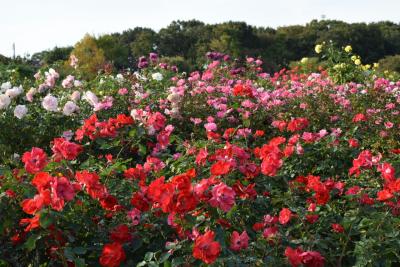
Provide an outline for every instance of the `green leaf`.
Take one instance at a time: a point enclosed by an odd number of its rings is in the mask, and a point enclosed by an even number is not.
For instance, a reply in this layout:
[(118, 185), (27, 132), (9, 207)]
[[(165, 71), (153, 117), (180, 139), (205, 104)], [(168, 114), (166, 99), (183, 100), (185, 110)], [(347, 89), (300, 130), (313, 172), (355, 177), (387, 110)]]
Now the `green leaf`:
[(79, 258), (75, 258), (74, 262), (76, 267), (83, 267), (87, 266), (84, 259)]
[(183, 264), (185, 261), (183, 257), (177, 257), (179, 258), (174, 258), (172, 261), (171, 266), (173, 267), (177, 267)]
[(154, 254), (153, 252), (147, 252), (145, 255), (144, 260), (148, 262), (149, 261), (153, 258)]
[(147, 152), (147, 150), (146, 146), (145, 146), (141, 144), (139, 144), (139, 153), (141, 156), (145, 156)]
[(37, 239), (38, 241), (41, 237), (41, 235), (37, 234), (32, 234), (34, 235), (30, 236), (24, 244), (24, 247), (29, 251), (31, 251), (36, 248), (36, 245)]
[(129, 137), (134, 137), (136, 134), (136, 129), (133, 129), (129, 131)]
[(170, 253), (166, 253), (162, 254), (162, 255), (159, 260), (159, 263), (162, 263), (166, 261), (171, 255)]
[(67, 259), (71, 260), (75, 260), (75, 254), (71, 248), (70, 247), (66, 247), (64, 250), (64, 254)]
[(76, 254), (81, 255), (85, 254), (87, 251), (87, 249), (83, 247), (75, 247), (74, 249), (73, 247), (73, 252)]
[(51, 214), (47, 212), (43, 212), (40, 214), (40, 218), (39, 220), (41, 227), (45, 228), (46, 229), (53, 223), (53, 219), (51, 215), (49, 215)]

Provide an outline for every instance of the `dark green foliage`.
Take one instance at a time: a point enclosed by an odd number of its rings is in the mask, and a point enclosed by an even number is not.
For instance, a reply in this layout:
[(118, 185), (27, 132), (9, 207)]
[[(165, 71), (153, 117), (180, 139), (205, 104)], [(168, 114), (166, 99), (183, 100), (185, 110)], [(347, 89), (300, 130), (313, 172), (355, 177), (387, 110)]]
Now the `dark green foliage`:
[[(231, 21), (218, 24), (206, 24), (198, 20), (181, 21), (177, 20), (157, 32), (148, 28), (136, 27), (122, 32), (103, 35), (96, 39), (97, 44), (104, 52), (107, 61), (112, 63), (116, 70), (131, 68), (136, 68), (137, 58), (152, 52), (156, 52), (162, 57), (174, 58), (178, 57), (184, 60), (183, 66), (185, 71), (191, 71), (202, 66), (205, 61), (204, 54), (209, 51), (216, 51), (226, 53), (234, 57), (261, 57), (264, 62), (264, 68), (268, 71), (272, 72), (289, 66), (290, 62), (298, 60), (304, 57), (311, 57), (316, 55), (309, 49), (318, 43), (333, 41), (338, 46), (352, 45), (354, 51), (358, 53), (365, 63), (374, 63), (385, 57), (400, 54), (400, 24), (387, 21), (372, 23), (349, 23), (333, 20), (314, 20), (304, 25), (297, 25), (280, 27), (276, 29), (252, 26), (242, 22), (235, 22)], [(73, 47), (56, 48), (34, 54), (30, 60), (35, 64), (51, 64), (57, 61), (67, 59)], [(0, 64), (8, 64), (10, 59), (0, 57)]]

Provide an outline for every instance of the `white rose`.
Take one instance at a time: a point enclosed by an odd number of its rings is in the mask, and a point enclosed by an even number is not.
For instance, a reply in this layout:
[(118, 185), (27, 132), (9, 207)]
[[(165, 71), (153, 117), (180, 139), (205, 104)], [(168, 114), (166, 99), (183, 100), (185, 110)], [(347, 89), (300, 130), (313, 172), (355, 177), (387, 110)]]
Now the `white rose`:
[(73, 113), (78, 109), (77, 105), (73, 102), (72, 101), (68, 101), (68, 103), (67, 101), (63, 108), (63, 114), (67, 116), (69, 116)]
[(6, 91), (7, 90), (12, 88), (12, 86), (11, 82), (4, 82), (6, 83), (2, 83), (0, 87), (0, 93), (2, 93)]
[(10, 89), (7, 90), (5, 94), (11, 98), (11, 99), (14, 98), (19, 95), (23, 93), (23, 89), (20, 85), (20, 87), (14, 87)]
[(77, 87), (81, 87), (82, 86), (82, 82), (78, 80), (75, 80), (74, 82), (74, 86)]
[(96, 95), (92, 92), (91, 91), (87, 91), (82, 98), (83, 99), (87, 101), (91, 106), (94, 106), (98, 104), (98, 99)]
[(152, 76), (153, 79), (159, 81), (161, 81), (163, 79), (163, 75), (162, 74), (157, 72), (158, 73), (153, 73)]
[(124, 80), (124, 78), (122, 74), (117, 74), (115, 79), (119, 82), (122, 83)]
[(11, 99), (6, 95), (5, 94), (1, 94), (0, 97), (0, 110), (3, 109), (7, 108), (10, 104), (11, 103)]
[(43, 99), (42, 104), (43, 108), (47, 110), (48, 111), (57, 111), (58, 103), (58, 102), (57, 98), (49, 94)]
[(14, 110), (14, 116), (18, 118), (18, 119), (22, 119), (27, 113), (28, 111), (27, 107), (24, 105), (17, 105)]

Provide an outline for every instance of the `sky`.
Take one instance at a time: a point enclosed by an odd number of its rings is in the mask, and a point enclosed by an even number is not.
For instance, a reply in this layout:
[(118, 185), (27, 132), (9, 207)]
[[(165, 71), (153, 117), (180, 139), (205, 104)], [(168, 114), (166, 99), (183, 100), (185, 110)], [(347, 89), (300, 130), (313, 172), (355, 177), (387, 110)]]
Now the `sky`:
[(12, 44), (15, 43), (17, 55), (26, 55), (60, 46), (74, 45), (87, 33), (95, 35), (117, 32), (136, 27), (149, 27), (155, 30), (168, 26), (173, 20), (184, 20), (195, 19), (208, 23), (219, 23), (227, 21), (243, 21), (251, 25), (269, 27), (275, 27), (297, 24), (304, 24), (314, 19), (321, 19), (322, 14), (328, 19), (335, 19), (350, 22), (373, 22), (388, 20), (398, 23), (400, 22), (400, 0), (264, 0), (123, 0), (0, 0), (0, 54), (12, 56)]

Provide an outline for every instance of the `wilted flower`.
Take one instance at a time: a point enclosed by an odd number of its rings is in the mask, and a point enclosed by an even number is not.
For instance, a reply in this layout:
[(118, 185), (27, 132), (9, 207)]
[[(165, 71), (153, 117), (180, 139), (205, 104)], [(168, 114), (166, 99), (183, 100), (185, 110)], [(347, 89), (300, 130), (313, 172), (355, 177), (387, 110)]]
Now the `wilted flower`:
[(11, 101), (10, 97), (4, 94), (1, 94), (0, 97), (0, 110), (3, 109), (7, 108), (10, 105)]
[(149, 57), (152, 62), (156, 62), (158, 59), (158, 55), (155, 53), (151, 53), (150, 52)]
[(146, 58), (142, 56), (142, 57), (139, 58), (138, 67), (139, 68), (144, 68), (148, 67), (148, 62)]
[(78, 65), (78, 59), (75, 55), (71, 54), (70, 57), (70, 66), (76, 69)]
[(75, 102), (79, 101), (80, 97), (80, 93), (79, 91), (75, 91), (71, 94), (70, 99)]
[(33, 87), (26, 93), (26, 97), (27, 101), (31, 102), (33, 101), (33, 97), (37, 92), (36, 88), (33, 88)]
[(62, 82), (62, 87), (65, 88), (69, 88), (73, 87), (74, 83), (74, 78), (75, 80), (74, 76), (70, 75), (68, 75)]
[(132, 220), (132, 224), (134, 225), (138, 225), (140, 222), (141, 215), (141, 211), (139, 209), (135, 208), (131, 209), (133, 210), (127, 212), (128, 218), (130, 218)]

